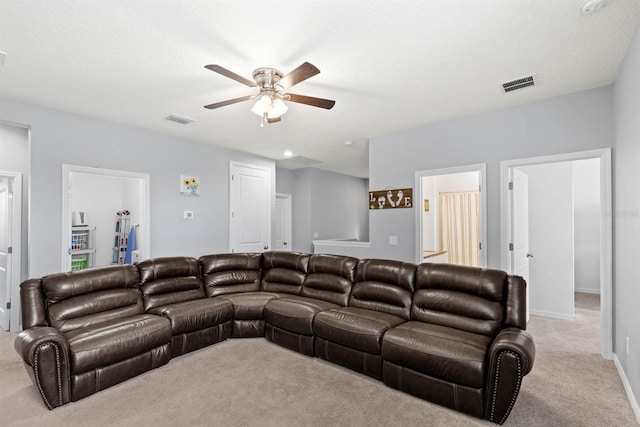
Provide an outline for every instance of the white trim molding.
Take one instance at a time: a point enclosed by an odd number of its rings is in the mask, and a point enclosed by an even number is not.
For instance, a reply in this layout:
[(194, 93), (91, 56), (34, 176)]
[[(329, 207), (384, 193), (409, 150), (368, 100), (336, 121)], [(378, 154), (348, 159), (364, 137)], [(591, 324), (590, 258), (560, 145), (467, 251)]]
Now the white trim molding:
[(640, 406), (634, 394), (628, 379), (619, 359), (614, 352), (613, 357), (614, 363), (619, 375), (628, 398), (637, 420), (640, 425)]

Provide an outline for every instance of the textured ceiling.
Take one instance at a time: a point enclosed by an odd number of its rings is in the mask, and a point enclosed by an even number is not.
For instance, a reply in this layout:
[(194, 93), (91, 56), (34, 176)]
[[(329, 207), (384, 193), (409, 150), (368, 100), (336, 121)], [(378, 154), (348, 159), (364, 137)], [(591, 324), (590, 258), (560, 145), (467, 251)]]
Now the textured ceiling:
[[(583, 0), (408, 0), (236, 1), (0, 0), (0, 50), (7, 53), (4, 67), (0, 68), (0, 96), (110, 121), (126, 123), (196, 141), (244, 151), (279, 160), (288, 149), (296, 156), (320, 162), (315, 167), (361, 177), (368, 176), (367, 144), (369, 138), (440, 121), (521, 104), (613, 83), (639, 18), (640, 0), (609, 0), (603, 9), (591, 14), (582, 13)], [(291, 103), (281, 122), (260, 128), (260, 118), (250, 112), (251, 101), (213, 110), (202, 108), (207, 104), (254, 93), (253, 89), (205, 69), (205, 64), (218, 64), (250, 79), (253, 69), (268, 66), (287, 73), (305, 61), (315, 64), (322, 73), (296, 86), (292, 92), (337, 100), (331, 111)], [(535, 73), (536, 86), (505, 94), (500, 83)], [(172, 113), (196, 120), (185, 126), (163, 119)]]

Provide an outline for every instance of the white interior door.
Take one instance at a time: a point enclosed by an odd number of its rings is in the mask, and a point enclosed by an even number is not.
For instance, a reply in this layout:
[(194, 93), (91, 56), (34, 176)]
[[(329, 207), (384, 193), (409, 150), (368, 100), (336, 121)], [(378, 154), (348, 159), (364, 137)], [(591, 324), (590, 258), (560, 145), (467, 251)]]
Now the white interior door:
[(230, 252), (262, 252), (270, 249), (271, 233), (271, 210), (272, 204), (271, 182), (269, 169), (258, 166), (230, 162)]
[(292, 233), (292, 196), (289, 194), (276, 194), (276, 220), (274, 232), (274, 238), (275, 250), (284, 251), (291, 251)]
[(529, 252), (529, 214), (528, 177), (526, 173), (514, 168), (512, 170), (511, 188), (512, 218), (512, 240), (513, 250), (511, 251), (512, 273), (523, 277), (527, 283), (526, 298), (526, 319), (529, 320), (529, 289), (531, 285), (529, 281), (529, 259), (534, 255)]
[(11, 204), (9, 180), (7, 177), (0, 177), (0, 326), (2, 329), (9, 330), (10, 322), (10, 315), (9, 306), (11, 291), (11, 273), (10, 269), (11, 265), (10, 259), (11, 233)]

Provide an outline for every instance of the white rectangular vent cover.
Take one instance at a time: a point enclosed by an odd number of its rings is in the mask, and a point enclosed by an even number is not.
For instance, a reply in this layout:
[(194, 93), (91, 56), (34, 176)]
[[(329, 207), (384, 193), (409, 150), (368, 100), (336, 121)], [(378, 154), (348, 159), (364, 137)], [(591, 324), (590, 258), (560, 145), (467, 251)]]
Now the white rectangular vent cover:
[(193, 122), (194, 120), (189, 118), (173, 114), (172, 114), (164, 118), (166, 119), (183, 125)]
[(533, 74), (532, 76), (525, 77), (515, 80), (507, 82), (502, 84), (503, 90), (504, 88), (505, 93), (516, 90), (535, 85)]

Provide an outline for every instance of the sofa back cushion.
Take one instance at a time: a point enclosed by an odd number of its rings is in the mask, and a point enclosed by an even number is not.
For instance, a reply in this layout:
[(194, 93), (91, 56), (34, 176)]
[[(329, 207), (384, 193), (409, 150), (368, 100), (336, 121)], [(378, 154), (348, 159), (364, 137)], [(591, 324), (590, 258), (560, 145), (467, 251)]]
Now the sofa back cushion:
[(206, 295), (212, 297), (225, 294), (256, 291), (260, 291), (261, 268), (262, 254), (258, 253), (235, 253), (231, 254), (210, 255), (202, 256), (199, 260), (202, 266), (202, 272)]
[(308, 269), (310, 254), (306, 254), (289, 252), (265, 252), (263, 255), (263, 268), (261, 284), (261, 289), (265, 291), (295, 294), (299, 294), (302, 288)]
[(140, 274), (140, 288), (143, 294), (145, 311), (161, 306), (205, 297), (200, 271), (200, 266), (197, 259), (189, 257), (165, 257), (145, 260), (137, 264)]
[(418, 266), (416, 276), (416, 289), (411, 310), (411, 319), (454, 328), (474, 333), (490, 336), (497, 334), (503, 323), (504, 304), (507, 281), (507, 275), (504, 271), (449, 264), (424, 263)]
[(416, 268), (416, 264), (392, 260), (370, 259), (359, 260), (356, 268), (355, 283), (348, 302), (350, 306), (383, 312), (398, 316), (408, 320), (410, 316), (410, 312)]
[(138, 287), (139, 276), (137, 268), (132, 265), (118, 265), (70, 272), (60, 273), (44, 276), (41, 281), (46, 300), (48, 321), (50, 326), (58, 329), (63, 333), (115, 319), (143, 313), (143, 302), (141, 293)]
[(322, 254), (313, 254), (309, 260), (308, 273), (302, 286), (301, 295), (307, 297), (323, 300), (344, 306), (347, 305), (349, 296), (355, 279), (355, 270), (358, 260), (357, 258), (345, 256)]

